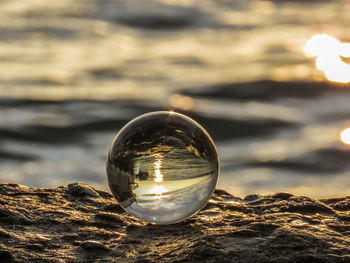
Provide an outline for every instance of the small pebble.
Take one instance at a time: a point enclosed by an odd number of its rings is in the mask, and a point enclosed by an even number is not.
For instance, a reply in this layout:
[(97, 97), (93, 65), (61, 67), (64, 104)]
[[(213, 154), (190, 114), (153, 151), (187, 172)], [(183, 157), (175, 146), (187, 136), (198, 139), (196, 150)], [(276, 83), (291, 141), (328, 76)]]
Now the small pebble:
[(277, 199), (278, 197), (278, 199), (287, 200), (294, 195), (286, 192), (279, 192), (281, 193), (277, 193), (272, 196), (273, 197)]
[(99, 197), (99, 194), (90, 186), (80, 183), (73, 183), (68, 185), (68, 191), (71, 195), (82, 196), (88, 196)]
[(109, 250), (104, 244), (98, 241), (91, 240), (87, 240), (87, 241), (82, 242), (80, 246), (84, 249), (87, 250)]

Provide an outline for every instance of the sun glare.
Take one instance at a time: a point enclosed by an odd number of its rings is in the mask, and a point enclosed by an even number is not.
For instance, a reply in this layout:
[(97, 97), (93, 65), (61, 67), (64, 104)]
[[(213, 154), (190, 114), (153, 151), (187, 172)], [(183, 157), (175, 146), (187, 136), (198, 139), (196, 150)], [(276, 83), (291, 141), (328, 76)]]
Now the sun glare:
[(340, 134), (340, 137), (341, 141), (345, 144), (350, 145), (350, 128), (348, 128), (344, 129)]
[(155, 170), (154, 171), (154, 180), (157, 184), (152, 189), (152, 193), (156, 194), (157, 195), (161, 195), (168, 190), (161, 184), (159, 183), (163, 182), (163, 175), (161, 172), (162, 161), (162, 157), (161, 155), (157, 155), (155, 159), (155, 161), (153, 165)]
[(168, 190), (162, 185), (155, 185), (152, 189), (152, 193), (156, 194), (157, 195), (161, 195)]
[(160, 169), (161, 167), (161, 161), (162, 161), (161, 157), (157, 157), (156, 161), (154, 163), (155, 172), (155, 176), (154, 181), (157, 183), (159, 183), (163, 181), (163, 174), (162, 174)]
[(316, 67), (324, 73), (327, 79), (334, 82), (345, 83), (350, 83), (350, 65), (344, 62), (340, 57), (350, 57), (350, 43), (342, 43), (335, 38), (326, 34), (317, 34), (312, 37), (307, 43), (304, 48), (304, 52), (311, 57), (316, 57)]

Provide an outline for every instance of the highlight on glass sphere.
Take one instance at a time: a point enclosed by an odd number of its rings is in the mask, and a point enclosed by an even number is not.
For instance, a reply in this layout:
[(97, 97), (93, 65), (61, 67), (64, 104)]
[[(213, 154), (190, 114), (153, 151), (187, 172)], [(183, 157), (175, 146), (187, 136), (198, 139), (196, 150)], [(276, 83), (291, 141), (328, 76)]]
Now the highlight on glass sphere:
[(120, 130), (113, 142), (108, 154), (107, 165), (107, 172), (109, 187), (120, 205), (130, 214), (144, 221), (154, 224), (170, 224), (178, 222), (190, 217), (206, 205), (216, 185), (219, 169), (217, 152), (213, 141), (205, 130), (195, 121), (184, 115), (173, 112), (160, 111), (142, 115), (131, 121)]

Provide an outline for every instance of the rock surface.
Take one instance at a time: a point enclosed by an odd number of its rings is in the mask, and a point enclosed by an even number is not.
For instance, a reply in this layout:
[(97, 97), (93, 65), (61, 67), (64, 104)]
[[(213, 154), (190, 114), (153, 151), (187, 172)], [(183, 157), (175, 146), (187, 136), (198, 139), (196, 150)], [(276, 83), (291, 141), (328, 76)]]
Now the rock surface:
[(303, 196), (296, 196), (286, 193), (280, 193), (268, 196), (250, 195), (242, 199), (233, 196), (221, 190), (216, 190), (207, 206), (193, 217), (181, 223), (167, 226), (156, 226), (143, 223), (125, 213), (110, 194), (79, 183), (53, 189), (31, 188), (21, 185), (0, 183), (0, 262), (176, 262), (350, 262), (350, 197), (316, 200)]

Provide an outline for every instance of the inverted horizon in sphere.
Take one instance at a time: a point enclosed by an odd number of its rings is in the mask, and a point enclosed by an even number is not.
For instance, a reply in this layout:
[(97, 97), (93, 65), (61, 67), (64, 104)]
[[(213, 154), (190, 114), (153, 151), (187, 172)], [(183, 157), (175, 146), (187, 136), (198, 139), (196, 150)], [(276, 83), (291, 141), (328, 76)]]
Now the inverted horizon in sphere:
[(169, 224), (181, 221), (193, 215), (206, 204), (215, 188), (218, 176), (219, 168), (217, 152), (213, 141), (205, 130), (198, 123), (186, 116), (173, 112), (155, 112), (142, 115), (128, 123), (117, 135), (109, 151), (107, 162), (107, 172), (110, 189), (121, 206), (132, 215), (140, 219), (153, 224)]

